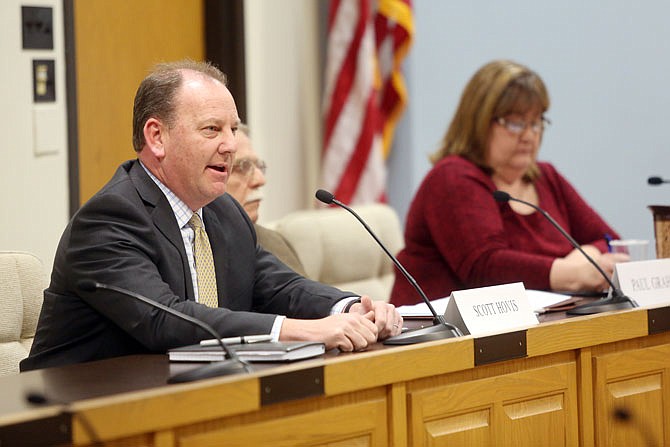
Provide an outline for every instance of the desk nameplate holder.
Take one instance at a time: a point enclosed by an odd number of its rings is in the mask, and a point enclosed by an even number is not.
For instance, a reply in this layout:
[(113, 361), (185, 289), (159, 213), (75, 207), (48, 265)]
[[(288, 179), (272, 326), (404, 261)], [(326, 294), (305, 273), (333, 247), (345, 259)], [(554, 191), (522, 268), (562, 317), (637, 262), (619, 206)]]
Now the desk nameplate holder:
[(263, 406), (293, 400), (324, 395), (324, 368), (322, 366), (302, 370), (298, 370), (285, 373), (261, 377), (259, 384), (260, 388), (261, 404)]
[(455, 291), (450, 295), (445, 314), (445, 319), (459, 327), (464, 334), (474, 335), (474, 365), (480, 365), (513, 359), (527, 357), (527, 327), (536, 325), (539, 323), (527, 296), (523, 283), (519, 282), (508, 284)]
[(648, 334), (650, 335), (670, 331), (670, 307), (666, 306), (666, 307), (655, 308), (647, 310), (648, 326)]
[(28, 446), (37, 446), (71, 444), (72, 440), (72, 414), (67, 412), (62, 412), (57, 415), (1, 427), (0, 428), (0, 446), (11, 446), (15, 445)]
[(517, 331), (476, 338), (474, 340), (474, 362), (475, 366), (493, 363), (513, 359), (527, 357), (527, 330)]

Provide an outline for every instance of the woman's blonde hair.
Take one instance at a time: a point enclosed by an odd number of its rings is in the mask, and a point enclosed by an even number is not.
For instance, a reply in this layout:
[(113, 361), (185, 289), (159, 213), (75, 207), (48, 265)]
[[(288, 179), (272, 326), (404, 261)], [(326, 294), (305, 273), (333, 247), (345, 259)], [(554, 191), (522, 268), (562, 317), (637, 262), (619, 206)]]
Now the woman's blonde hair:
[[(495, 60), (481, 67), (469, 81), (461, 97), (460, 102), (439, 149), (429, 157), (433, 165), (448, 155), (461, 155), (489, 172), (491, 168), (486, 165), (486, 153), (491, 125), (494, 119), (513, 113), (522, 114), (536, 110), (542, 115), (549, 107), (549, 97), (545, 85), (539, 75), (523, 65), (507, 60)], [(540, 173), (537, 166), (534, 162), (524, 176), (525, 180), (533, 180)]]

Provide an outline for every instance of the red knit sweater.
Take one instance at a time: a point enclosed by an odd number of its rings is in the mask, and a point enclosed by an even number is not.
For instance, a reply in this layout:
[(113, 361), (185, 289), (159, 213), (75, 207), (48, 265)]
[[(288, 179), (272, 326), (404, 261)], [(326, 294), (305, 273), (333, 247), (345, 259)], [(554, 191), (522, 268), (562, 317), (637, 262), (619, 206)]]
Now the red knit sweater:
[[(554, 259), (567, 255), (574, 247), (539, 213), (520, 215), (513, 211), (507, 203), (497, 203), (491, 193), (497, 189), (489, 175), (472, 163), (459, 156), (448, 156), (435, 165), (423, 181), (412, 203), (407, 217), (405, 233), (405, 247), (398, 255), (398, 259), (416, 279), (430, 299), (445, 297), (455, 290), (522, 281), (527, 289), (549, 290), (549, 272)], [(541, 174), (535, 183), (540, 205), (580, 244), (593, 244), (603, 251), (607, 249), (605, 234), (618, 238), (618, 234), (586, 203), (572, 186), (548, 163), (539, 163)], [(421, 299), (402, 275), (397, 271), (390, 301), (396, 305), (416, 303)]]

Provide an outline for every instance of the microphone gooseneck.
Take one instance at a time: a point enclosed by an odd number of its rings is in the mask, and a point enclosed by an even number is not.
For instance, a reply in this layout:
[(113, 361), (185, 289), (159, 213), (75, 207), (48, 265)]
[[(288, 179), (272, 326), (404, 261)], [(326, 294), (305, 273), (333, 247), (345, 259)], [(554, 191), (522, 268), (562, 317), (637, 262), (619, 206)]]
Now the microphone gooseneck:
[(249, 365), (245, 362), (239, 359), (234, 350), (228, 348), (222, 340), (220, 335), (210, 326), (202, 321), (171, 308), (132, 291), (112, 285), (101, 283), (88, 279), (78, 281), (77, 285), (80, 290), (90, 292), (94, 292), (100, 289), (109, 290), (140, 301), (199, 327), (208, 333), (217, 340), (224, 353), (227, 355), (228, 359), (220, 362), (213, 362), (207, 365), (180, 373), (172, 376), (168, 379), (168, 383), (183, 383), (208, 378), (245, 372), (249, 372)]
[(538, 206), (524, 200), (518, 199), (503, 191), (497, 190), (493, 192), (494, 199), (499, 202), (504, 202), (515, 201), (529, 206), (537, 211), (549, 221), (570, 243), (577, 250), (591, 263), (611, 287), (612, 293), (611, 297), (602, 299), (595, 302), (578, 306), (565, 312), (570, 315), (586, 315), (608, 311), (626, 309), (636, 307), (632, 300), (623, 293), (611, 280), (593, 258), (586, 253), (577, 241), (571, 236), (543, 209)]
[(352, 214), (363, 226), (414, 288), (427, 306), (433, 317), (433, 326), (405, 332), (399, 335), (386, 339), (383, 344), (393, 344), (397, 345), (412, 344), (425, 341), (436, 340), (458, 336), (463, 336), (462, 332), (454, 325), (446, 321), (442, 315), (438, 315), (424, 292), (416, 281), (388, 249), (360, 216), (352, 209), (335, 198), (333, 194), (320, 188), (315, 195), (318, 200), (326, 204), (335, 204)]

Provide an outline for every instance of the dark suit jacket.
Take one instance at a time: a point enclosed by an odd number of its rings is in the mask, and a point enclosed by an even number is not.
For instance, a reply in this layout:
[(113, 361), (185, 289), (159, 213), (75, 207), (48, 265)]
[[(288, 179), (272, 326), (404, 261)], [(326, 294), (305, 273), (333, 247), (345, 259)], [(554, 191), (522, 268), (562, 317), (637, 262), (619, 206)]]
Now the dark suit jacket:
[(172, 347), (195, 343), (211, 336), (194, 325), (118, 293), (105, 290), (86, 292), (78, 290), (77, 284), (82, 278), (119, 286), (148, 297), (209, 324), (222, 336), (269, 333), (277, 314), (300, 318), (318, 318), (326, 316), (335, 302), (351, 294), (305, 279), (289, 269), (257, 244), (253, 226), (241, 206), (226, 194), (204, 207), (203, 215), (215, 262), (220, 308), (213, 309), (195, 302), (190, 272), (181, 234), (172, 210), (164, 195), (136, 160), (124, 162), (106, 185), (75, 214), (61, 238), (55, 257), (50, 286), (44, 292), (44, 301), (30, 355), (20, 363), (21, 371), (137, 353), (161, 353)]

